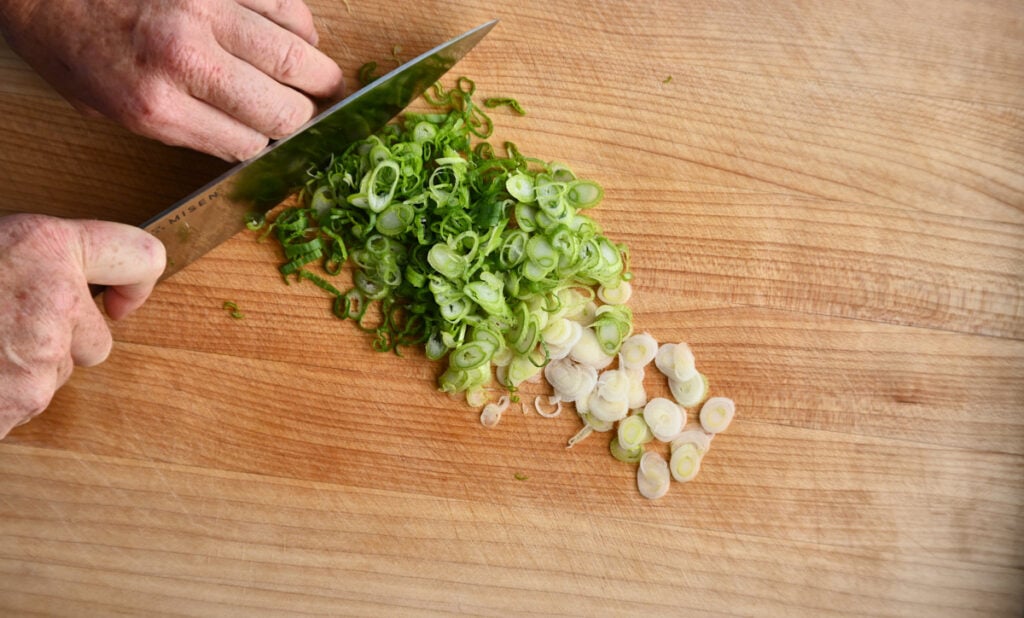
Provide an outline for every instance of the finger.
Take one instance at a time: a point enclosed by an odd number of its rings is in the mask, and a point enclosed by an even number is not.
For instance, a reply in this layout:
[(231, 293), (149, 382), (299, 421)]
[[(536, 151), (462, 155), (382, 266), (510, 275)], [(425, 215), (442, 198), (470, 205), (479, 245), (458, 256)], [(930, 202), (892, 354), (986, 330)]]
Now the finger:
[[(93, 302), (86, 302), (81, 305), (82, 309), (73, 327), (69, 361), (58, 366), (57, 384), (58, 388), (64, 384), (71, 375), (72, 364), (87, 367), (95, 366), (106, 360), (110, 353), (113, 343), (112, 336), (104, 318)], [(91, 301), (87, 289), (82, 293)], [(108, 288), (108, 293), (118, 288)]]
[(172, 90), (158, 105), (151, 107), (152, 113), (145, 115), (141, 121), (137, 121), (130, 116), (124, 118), (124, 122), (135, 132), (161, 141), (169, 145), (189, 147), (218, 157), (227, 161), (245, 160), (259, 153), (269, 142), (267, 136), (218, 109), (179, 90)]
[(318, 44), (318, 35), (315, 29), (313, 16), (308, 7), (301, 0), (237, 0), (238, 4), (268, 19), (292, 32), (313, 45)]
[(334, 61), (292, 32), (279, 27), (252, 12), (243, 11), (240, 19), (226, 21), (218, 26), (216, 33), (217, 39), (224, 49), (279, 82), (293, 87), (316, 97), (333, 97), (341, 92), (343, 81), (342, 71)]
[(166, 264), (165, 248), (155, 237), (136, 227), (105, 221), (78, 221), (82, 252), (82, 268), (88, 282), (109, 286), (104, 301), (108, 314), (116, 320), (136, 310), (148, 297)]
[(272, 79), (252, 65), (220, 49), (220, 57), (214, 61), (219, 70), (205, 77), (192, 80), (187, 86), (193, 96), (222, 111), (255, 130), (271, 138), (281, 138), (291, 134), (311, 118), (316, 111), (313, 102), (301, 93)]

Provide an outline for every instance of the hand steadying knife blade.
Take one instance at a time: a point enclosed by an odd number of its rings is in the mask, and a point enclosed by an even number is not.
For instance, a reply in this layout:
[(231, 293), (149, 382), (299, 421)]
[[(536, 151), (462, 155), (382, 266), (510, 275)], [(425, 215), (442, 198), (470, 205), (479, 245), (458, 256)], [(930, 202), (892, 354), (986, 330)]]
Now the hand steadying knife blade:
[(167, 250), (167, 266), (160, 280), (175, 273), (245, 228), (245, 216), (250, 213), (265, 213), (302, 186), (310, 169), (323, 164), (334, 154), (343, 151), (349, 144), (369, 136), (384, 126), (439, 79), (487, 34), (498, 21), (492, 20), (468, 31), (406, 63), (322, 112), (294, 134), (271, 145), (262, 154), (238, 165), (140, 226), (161, 240)]

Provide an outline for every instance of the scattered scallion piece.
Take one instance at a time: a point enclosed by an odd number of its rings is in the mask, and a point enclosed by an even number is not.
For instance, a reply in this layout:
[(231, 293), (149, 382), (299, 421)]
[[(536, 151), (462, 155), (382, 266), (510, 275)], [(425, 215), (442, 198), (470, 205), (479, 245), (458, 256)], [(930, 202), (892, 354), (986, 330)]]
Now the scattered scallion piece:
[(243, 319), (245, 316), (239, 309), (238, 305), (232, 301), (225, 301), (222, 306), (223, 309), (228, 312), (231, 317), (235, 319)]
[(625, 340), (620, 348), (620, 356), (619, 361), (621, 366), (627, 369), (643, 368), (655, 359), (658, 349), (658, 343), (649, 333), (641, 333), (630, 337)]
[(694, 443), (686, 443), (672, 451), (669, 465), (672, 476), (676, 481), (683, 482), (688, 482), (694, 479), (699, 472), (702, 459), (702, 455), (697, 449)]
[(617, 432), (617, 438), (620, 445), (627, 449), (633, 449), (641, 446), (653, 440), (653, 436), (642, 414), (638, 413), (629, 416), (618, 423)]
[(644, 408), (643, 417), (655, 438), (664, 442), (670, 442), (677, 437), (682, 430), (685, 423), (685, 412), (675, 402), (659, 397), (650, 400)]
[(489, 108), (495, 108), (501, 106), (507, 106), (511, 108), (520, 115), (525, 115), (526, 111), (516, 99), (510, 98), (491, 97), (484, 100), (484, 105)]
[(502, 414), (506, 411), (510, 404), (510, 399), (507, 395), (502, 397), (496, 402), (490, 403), (485, 406), (482, 411), (480, 417), (481, 424), (488, 428), (492, 428), (496, 426), (500, 420)]
[(706, 377), (702, 374), (698, 372), (689, 380), (681, 381), (669, 378), (668, 382), (673, 397), (679, 405), (687, 408), (691, 408), (696, 406), (703, 402), (707, 396), (709, 389), (709, 385)]
[(735, 404), (731, 399), (724, 397), (712, 397), (705, 402), (701, 409), (699, 416), (702, 427), (709, 433), (715, 434), (720, 433), (726, 429), (731, 422), (735, 412)]
[(695, 357), (689, 345), (685, 343), (673, 344), (669, 343), (661, 345), (655, 358), (655, 363), (658, 369), (669, 378), (682, 382), (691, 379), (697, 372), (695, 365)]
[(671, 478), (669, 466), (664, 457), (655, 451), (646, 451), (640, 459), (637, 474), (637, 482), (639, 491), (643, 497), (653, 500), (663, 497), (668, 491)]
[(609, 448), (612, 455), (617, 460), (627, 463), (638, 463), (644, 453), (643, 445), (636, 445), (631, 447), (623, 446), (618, 437), (613, 437), (609, 444)]
[(599, 299), (606, 304), (615, 305), (625, 305), (632, 296), (632, 285), (627, 281), (620, 281), (616, 287), (610, 287), (601, 286), (598, 290), (597, 294)]

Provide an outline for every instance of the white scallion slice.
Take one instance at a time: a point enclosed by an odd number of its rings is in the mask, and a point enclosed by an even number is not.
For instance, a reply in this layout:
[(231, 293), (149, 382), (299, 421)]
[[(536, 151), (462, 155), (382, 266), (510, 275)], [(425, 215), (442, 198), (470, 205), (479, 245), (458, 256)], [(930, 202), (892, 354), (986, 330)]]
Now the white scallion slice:
[(598, 298), (603, 302), (609, 305), (623, 305), (627, 303), (632, 295), (632, 285), (627, 281), (620, 281), (617, 286), (609, 288), (604, 286), (599, 287), (597, 293)]
[(670, 442), (677, 437), (682, 430), (685, 423), (685, 412), (673, 401), (659, 397), (650, 400), (644, 408), (643, 416), (654, 437), (664, 442)]
[(649, 333), (640, 333), (627, 338), (623, 343), (619, 352), (619, 357), (620, 367), (627, 369), (642, 369), (654, 359), (658, 351), (658, 343)]
[(588, 300), (582, 304), (575, 310), (565, 316), (578, 322), (585, 327), (590, 326), (594, 322), (598, 308), (596, 303), (592, 300)]
[(468, 406), (475, 407), (484, 406), (487, 402), (489, 397), (486, 389), (481, 386), (473, 388), (466, 391), (466, 401)]
[(590, 411), (582, 415), (583, 421), (593, 429), (591, 430), (601, 433), (611, 431), (615, 426), (616, 423), (602, 420), (594, 416)]
[(637, 474), (637, 482), (639, 491), (645, 498), (653, 500), (661, 498), (667, 493), (671, 479), (671, 475), (668, 464), (660, 454), (654, 451), (646, 451), (640, 459)]
[(525, 203), (530, 203), (535, 201), (535, 188), (533, 178), (526, 174), (518, 173), (509, 177), (506, 181), (506, 189), (517, 201)]
[(694, 479), (699, 472), (703, 454), (697, 448), (695, 444), (691, 443), (686, 443), (672, 451), (669, 467), (673, 478), (679, 482), (688, 482)]
[(644, 383), (644, 371), (641, 367), (640, 369), (624, 369), (630, 379), (629, 404), (629, 409), (639, 409), (644, 407), (648, 403), (648, 398)]
[(590, 414), (598, 420), (611, 424), (627, 416), (629, 411), (628, 403), (628, 399), (618, 399), (610, 400), (603, 397), (595, 392), (589, 399)]
[(542, 339), (547, 343), (550, 359), (555, 360), (567, 357), (573, 348), (579, 341), (582, 336), (583, 328), (578, 322), (565, 318), (561, 318), (549, 324), (542, 332)]
[(532, 362), (528, 355), (515, 355), (507, 367), (507, 372), (506, 376), (509, 383), (514, 387), (539, 375), (541, 368)]
[(694, 444), (702, 456), (710, 449), (711, 444), (714, 434), (707, 433), (699, 423), (688, 423), (680, 434), (671, 442), (671, 450), (673, 451), (685, 444), (689, 443)]
[(674, 351), (676, 344), (672, 343), (667, 343), (659, 345), (654, 359), (655, 365), (660, 372), (671, 378), (674, 373)]
[(545, 411), (541, 404), (541, 396), (537, 396), (534, 402), (534, 406), (538, 414), (539, 415), (546, 418), (554, 418), (560, 415), (562, 408), (562, 400), (556, 396), (549, 398), (548, 404), (556, 407), (551, 411)]
[(602, 369), (611, 364), (615, 358), (604, 353), (593, 330), (589, 328), (583, 328), (579, 340), (569, 353), (569, 357), (579, 363), (590, 365), (598, 369)]
[(496, 402), (488, 404), (482, 410), (480, 417), (481, 424), (486, 427), (491, 428), (495, 427), (499, 422), (502, 415), (509, 406), (510, 402), (510, 396), (504, 395)]
[(671, 392), (677, 403), (686, 408), (691, 408), (696, 406), (703, 402), (708, 395), (709, 389), (708, 381), (704, 375), (698, 372), (691, 379), (681, 382), (671, 378), (668, 381)]
[(643, 417), (642, 413), (637, 413), (629, 416), (618, 423), (617, 430), (617, 438), (620, 445), (626, 449), (634, 449), (643, 445), (649, 442), (653, 439), (653, 435)]
[(694, 354), (688, 344), (684, 343), (678, 343), (673, 350), (673, 367), (674, 375), (670, 376), (678, 381), (685, 381), (693, 377), (697, 372)]
[(661, 345), (655, 357), (656, 367), (669, 378), (682, 382), (692, 378), (697, 372), (693, 352), (687, 343), (672, 344), (670, 343)]
[(624, 370), (616, 369), (604, 371), (599, 376), (595, 386), (595, 393), (609, 400), (627, 400), (629, 396), (629, 391), (631, 382), (629, 373)]
[(626, 417), (629, 411), (630, 378), (624, 370), (609, 370), (602, 373), (599, 377), (589, 401), (590, 413), (598, 419), (607, 422), (614, 422)]
[(567, 358), (550, 361), (544, 368), (544, 376), (559, 398), (566, 401), (576, 401), (588, 394), (595, 388), (598, 376), (596, 369), (589, 365), (579, 364)]
[(609, 450), (614, 458), (625, 463), (638, 463), (643, 455), (644, 451), (642, 444), (631, 447), (626, 447), (621, 444), (616, 436), (609, 442)]
[(714, 434), (720, 433), (726, 430), (735, 415), (735, 405), (732, 399), (724, 397), (712, 397), (705, 402), (701, 409), (699, 417), (702, 427), (708, 432)]
[(498, 367), (507, 367), (515, 356), (514, 351), (507, 347), (503, 347), (494, 353), (491, 359), (492, 364)]

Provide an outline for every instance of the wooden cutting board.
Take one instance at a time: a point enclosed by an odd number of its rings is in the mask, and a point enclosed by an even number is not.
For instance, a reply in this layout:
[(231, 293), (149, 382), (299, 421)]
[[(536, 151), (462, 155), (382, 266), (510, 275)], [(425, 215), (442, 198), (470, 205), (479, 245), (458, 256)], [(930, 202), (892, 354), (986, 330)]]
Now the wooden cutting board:
[[(526, 155), (562, 161), (605, 186), (606, 198), (593, 215), (611, 237), (632, 247), (636, 326), (663, 341), (689, 341), (715, 392), (735, 398), (739, 417), (715, 443), (698, 478), (654, 503), (637, 496), (634, 468), (611, 459), (604, 434), (565, 450), (578, 421), (510, 412), (493, 431), (480, 427), (476, 411), (432, 388), (440, 368), (414, 353), (404, 358), (373, 353), (367, 336), (330, 315), (324, 294), (312, 285), (282, 285), (275, 248), (242, 233), (162, 285), (140, 312), (112, 326), (116, 343), (108, 363), (76, 372), (43, 415), (0, 443), (0, 606), (4, 614), (93, 615), (445, 615), (1020, 616), (1024, 603), (1024, 32), (1023, 5), (1014, 1), (691, 2), (341, 2), (312, 1), (325, 50), (352, 76), (362, 61), (412, 55), (494, 16), (502, 23), (454, 72), (475, 78), (483, 96), (517, 96), (529, 115), (495, 111), (496, 141), (513, 140)], [(103, 121), (82, 119), (5, 48), (0, 51), (0, 209), (139, 222), (211, 179), (224, 165), (197, 154), (152, 143)], [(235, 300), (247, 317), (233, 321), (221, 307)]]

